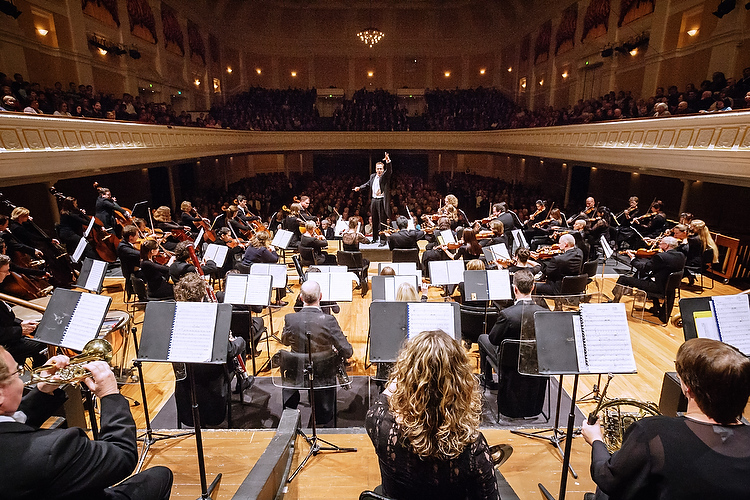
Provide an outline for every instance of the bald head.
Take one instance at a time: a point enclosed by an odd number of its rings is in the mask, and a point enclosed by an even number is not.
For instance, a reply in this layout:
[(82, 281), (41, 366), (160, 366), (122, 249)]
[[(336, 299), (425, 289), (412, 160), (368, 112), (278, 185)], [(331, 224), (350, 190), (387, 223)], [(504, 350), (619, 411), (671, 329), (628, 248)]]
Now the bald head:
[(300, 296), (305, 306), (318, 306), (322, 296), (320, 287), (318, 283), (314, 281), (308, 280), (303, 283), (301, 287)]

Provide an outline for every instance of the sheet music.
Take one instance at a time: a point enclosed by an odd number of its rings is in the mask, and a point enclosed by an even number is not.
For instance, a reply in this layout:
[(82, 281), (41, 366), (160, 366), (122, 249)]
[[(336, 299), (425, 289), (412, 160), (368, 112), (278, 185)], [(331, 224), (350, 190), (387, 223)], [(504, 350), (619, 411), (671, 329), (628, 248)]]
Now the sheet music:
[(331, 273), (307, 273), (306, 276), (308, 281), (313, 281), (318, 283), (320, 287), (321, 292), (323, 301), (328, 301), (330, 296), (330, 290), (331, 284), (330, 279)]
[(750, 325), (750, 306), (747, 295), (742, 294), (737, 295), (717, 296), (711, 297), (711, 307), (717, 322), (719, 334), (722, 341), (737, 348), (746, 356), (750, 356), (750, 331), (747, 326)]
[(440, 233), (441, 236), (443, 241), (443, 244), (452, 243), (456, 243), (456, 240), (452, 230), (448, 229), (449, 230), (441, 230)]
[(416, 263), (412, 262), (404, 262), (398, 263), (388, 262), (378, 263), (378, 273), (379, 275), (384, 267), (391, 267), (395, 271), (397, 275), (410, 275), (421, 276), (421, 271), (417, 270)]
[(336, 273), (307, 273), (307, 279), (316, 282), (320, 285), (322, 296), (322, 301), (331, 301), (352, 302), (352, 281), (353, 273)]
[(580, 315), (582, 327), (582, 339), (585, 344), (586, 362), (585, 370), (579, 366), (580, 372), (599, 373), (635, 373), (637, 370), (633, 353), (625, 306), (621, 303), (601, 304), (580, 304)]
[(204, 252), (204, 256), (205, 260), (213, 260), (217, 266), (222, 267), (225, 263), (229, 248), (224, 245), (213, 244), (209, 244)]
[(91, 294), (87, 294), (81, 293), (79, 299), (67, 325), (60, 341), (61, 346), (75, 350), (81, 351), (86, 343), (98, 336), (101, 325), (109, 307), (111, 301), (110, 297)]
[(464, 262), (463, 260), (450, 260), (446, 261), (429, 261), (431, 283), (436, 285), (455, 284), (463, 282)]
[(337, 237), (341, 237), (343, 232), (347, 230), (348, 228), (348, 222), (343, 220), (343, 218), (339, 218), (336, 223), (334, 227), (334, 235)]
[(314, 265), (309, 267), (314, 267), (322, 273), (338, 273), (347, 272), (348, 268), (346, 266), (328, 265)]
[(193, 243), (195, 248), (199, 248), (203, 237), (204, 235), (204, 230), (202, 226), (196, 238)]
[(407, 307), (407, 339), (423, 331), (427, 331), (440, 329), (449, 334), (452, 338), (456, 339), (454, 309), (451, 303), (423, 303), (409, 303)]
[(211, 361), (213, 348), (215, 327), (218, 309), (218, 303), (199, 303), (177, 302), (176, 305), (171, 338), (167, 357), (168, 361), (191, 362), (199, 363)]
[(492, 300), (508, 300), (512, 299), (510, 276), (509, 270), (504, 269), (499, 269), (495, 270), (487, 270), (488, 291), (489, 299)]
[(614, 253), (607, 240), (603, 234), (600, 238), (600, 243), (604, 252), (606, 259), (609, 259), (612, 255)]
[(505, 243), (501, 243), (488, 247), (491, 251), (493, 255), (495, 261), (500, 260), (498, 259), (510, 260), (510, 255), (507, 247)]
[(85, 250), (87, 244), (87, 240), (81, 237), (71, 259), (74, 262), (79, 262)]
[(245, 275), (228, 274), (226, 278), (225, 292), (224, 299), (224, 303), (237, 304), (244, 304), (244, 303), (248, 281)]
[(294, 234), (290, 231), (282, 229), (278, 229), (275, 234), (271, 244), (277, 248), (286, 249), (293, 235)]
[(521, 247), (528, 248), (529, 246), (526, 240), (522, 230), (518, 229), (516, 230), (512, 230), (511, 233), (516, 247)]
[(286, 287), (287, 281), (287, 269), (285, 265), (281, 264), (255, 263), (250, 267), (250, 275), (272, 275), (272, 285), (273, 289)]
[(571, 316), (575, 341), (577, 361), (579, 371), (587, 371), (587, 348), (583, 340), (583, 333), (580, 315), (574, 315)]
[(702, 338), (708, 338), (721, 341), (719, 333), (718, 325), (712, 311), (695, 311), (693, 315), (696, 329), (697, 337)]
[(396, 295), (402, 283), (408, 283), (412, 285), (418, 293), (417, 282), (415, 275), (397, 275), (395, 276), (385, 276), (385, 301), (396, 301)]
[(88, 290), (95, 292), (99, 292), (99, 287), (102, 281), (102, 277), (106, 271), (107, 267), (107, 263), (103, 261), (97, 260), (90, 260), (92, 262), (89, 274), (83, 287)]
[(84, 239), (88, 237), (95, 224), (96, 220), (95, 217), (91, 217), (88, 225), (84, 233), (83, 237)]
[(247, 283), (244, 300), (243, 304), (250, 305), (257, 305), (266, 306), (270, 305), (273, 277), (270, 275), (244, 275)]

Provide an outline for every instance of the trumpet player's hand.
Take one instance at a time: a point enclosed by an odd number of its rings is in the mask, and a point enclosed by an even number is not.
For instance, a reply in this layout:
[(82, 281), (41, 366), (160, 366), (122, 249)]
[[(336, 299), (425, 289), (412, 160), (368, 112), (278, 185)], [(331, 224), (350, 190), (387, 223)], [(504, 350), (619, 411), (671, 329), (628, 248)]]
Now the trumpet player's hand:
[(38, 325), (38, 322), (34, 321), (22, 321), (21, 326), (23, 335), (25, 335), (29, 336), (33, 334), (36, 329)]
[(83, 366), (91, 372), (91, 376), (85, 379), (84, 382), (94, 395), (101, 399), (108, 395), (119, 393), (116, 379), (109, 365), (104, 361), (94, 361)]
[(584, 420), (581, 431), (584, 438), (587, 443), (591, 445), (596, 441), (604, 441), (601, 426), (598, 418), (594, 424), (588, 424), (588, 422)]
[[(54, 374), (59, 370), (67, 366), (70, 361), (70, 357), (63, 355), (58, 355), (51, 358), (45, 363), (44, 368), (40, 374), (41, 376), (46, 377), (53, 376), (54, 380)], [(42, 392), (50, 394), (60, 386), (52, 382), (39, 382), (36, 387)]]

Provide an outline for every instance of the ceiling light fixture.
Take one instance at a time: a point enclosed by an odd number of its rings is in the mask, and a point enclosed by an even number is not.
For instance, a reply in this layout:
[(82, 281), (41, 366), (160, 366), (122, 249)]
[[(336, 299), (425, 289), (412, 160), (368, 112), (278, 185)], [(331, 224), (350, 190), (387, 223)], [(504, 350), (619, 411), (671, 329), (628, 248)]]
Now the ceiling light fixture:
[(370, 0), (369, 19), (369, 27), (361, 31), (357, 34), (360, 40), (371, 48), (376, 44), (384, 37), (384, 33), (377, 28), (373, 27), (372, 20), (372, 0)]
[(694, 28), (687, 31), (687, 34), (691, 37), (695, 36), (700, 31), (696, 28)]
[(108, 51), (107, 50), (103, 48), (99, 48), (98, 50), (101, 55), (107, 55)]
[(37, 32), (42, 36), (46, 36), (49, 32), (50, 31), (44, 28), (36, 28)]

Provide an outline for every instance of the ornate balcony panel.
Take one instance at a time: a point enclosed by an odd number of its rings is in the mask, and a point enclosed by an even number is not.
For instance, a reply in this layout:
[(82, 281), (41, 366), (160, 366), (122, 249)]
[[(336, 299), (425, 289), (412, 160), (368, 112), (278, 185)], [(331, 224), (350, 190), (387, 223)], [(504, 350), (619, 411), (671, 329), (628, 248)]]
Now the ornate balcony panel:
[(0, 117), (0, 182), (7, 185), (89, 175), (95, 172), (124, 170), (228, 155), (309, 151), (364, 150), (374, 149), (511, 154), (556, 159), (570, 163), (641, 171), (682, 178), (746, 185), (750, 185), (750, 111), (658, 119), (626, 120), (560, 127), (472, 132), (255, 132), (159, 126), (132, 123), (4, 113)]

